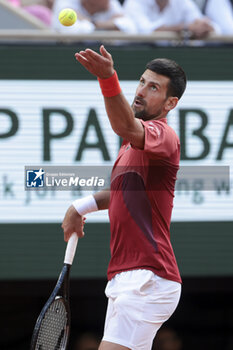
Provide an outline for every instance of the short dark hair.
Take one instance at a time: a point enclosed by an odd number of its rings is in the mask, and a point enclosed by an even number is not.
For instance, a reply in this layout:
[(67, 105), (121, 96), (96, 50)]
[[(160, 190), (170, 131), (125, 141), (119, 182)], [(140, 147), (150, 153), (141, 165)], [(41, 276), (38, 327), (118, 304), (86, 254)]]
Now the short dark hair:
[(182, 68), (174, 61), (169, 59), (163, 58), (157, 58), (147, 63), (146, 68), (156, 73), (167, 77), (170, 78), (170, 82), (168, 86), (167, 96), (172, 96), (177, 97), (180, 99), (184, 92), (186, 87), (186, 75)]

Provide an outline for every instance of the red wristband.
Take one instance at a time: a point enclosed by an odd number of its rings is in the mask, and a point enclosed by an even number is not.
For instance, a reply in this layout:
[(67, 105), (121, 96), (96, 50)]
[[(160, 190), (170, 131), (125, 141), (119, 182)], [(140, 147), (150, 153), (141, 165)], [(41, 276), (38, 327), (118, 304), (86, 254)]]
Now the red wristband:
[(121, 90), (121, 89), (116, 71), (115, 71), (113, 75), (109, 78), (105, 79), (102, 79), (98, 78), (98, 79), (102, 93), (104, 97), (112, 97), (117, 95), (120, 94)]

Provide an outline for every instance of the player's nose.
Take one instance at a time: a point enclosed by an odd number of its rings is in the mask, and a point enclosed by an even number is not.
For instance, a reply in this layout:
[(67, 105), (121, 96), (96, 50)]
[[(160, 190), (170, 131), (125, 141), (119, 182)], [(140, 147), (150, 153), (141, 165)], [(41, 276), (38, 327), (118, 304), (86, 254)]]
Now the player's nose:
[(146, 87), (144, 86), (140, 86), (137, 91), (137, 96), (144, 98), (146, 95)]

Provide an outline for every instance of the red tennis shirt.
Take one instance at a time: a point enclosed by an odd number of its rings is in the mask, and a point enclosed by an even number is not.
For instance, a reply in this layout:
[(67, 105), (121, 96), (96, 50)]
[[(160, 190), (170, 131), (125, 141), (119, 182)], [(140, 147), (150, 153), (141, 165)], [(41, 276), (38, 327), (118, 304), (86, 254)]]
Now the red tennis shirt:
[(111, 258), (108, 269), (108, 280), (123, 271), (138, 269), (146, 269), (151, 270), (160, 277), (182, 283), (175, 257), (170, 240), (170, 225), (173, 203), (176, 175), (179, 168), (180, 150), (179, 138), (171, 127), (166, 124), (168, 120), (164, 119), (147, 121), (140, 120), (145, 130), (145, 142), (144, 149), (137, 149), (127, 141), (123, 141), (111, 175), (111, 191), (109, 209), (111, 236), (110, 246), (111, 252)]

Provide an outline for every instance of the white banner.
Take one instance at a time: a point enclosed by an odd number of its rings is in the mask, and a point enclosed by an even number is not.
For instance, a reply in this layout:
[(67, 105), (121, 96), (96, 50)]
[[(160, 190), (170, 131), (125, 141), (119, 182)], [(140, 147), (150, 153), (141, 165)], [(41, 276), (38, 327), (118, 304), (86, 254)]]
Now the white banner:
[[(55, 81), (1, 80), (0, 89), (0, 158), (1, 162), (0, 175), (0, 223), (61, 222), (67, 208), (78, 194), (70, 192), (56, 191), (51, 192), (31, 191), (25, 191), (24, 167), (28, 165), (51, 165), (55, 166), (80, 165), (113, 165), (119, 149), (119, 138), (112, 130), (105, 111), (104, 104), (97, 81)], [(223, 165), (232, 167), (233, 163), (233, 82), (198, 82), (191, 81), (177, 108), (169, 114), (168, 121), (180, 137), (182, 146), (181, 166), (191, 165), (200, 166), (212, 165), (219, 166)], [(203, 191), (197, 183), (188, 183), (184, 191), (176, 191), (172, 221), (210, 221), (233, 220), (233, 200), (232, 179), (231, 175), (230, 187), (225, 183), (217, 183), (213, 191)], [(122, 81), (121, 85), (126, 96), (131, 104), (137, 85), (136, 81)], [(90, 214), (87, 221), (104, 222), (108, 220), (107, 211)]]

